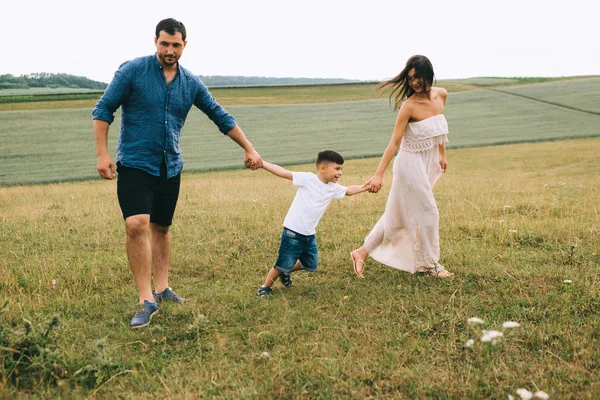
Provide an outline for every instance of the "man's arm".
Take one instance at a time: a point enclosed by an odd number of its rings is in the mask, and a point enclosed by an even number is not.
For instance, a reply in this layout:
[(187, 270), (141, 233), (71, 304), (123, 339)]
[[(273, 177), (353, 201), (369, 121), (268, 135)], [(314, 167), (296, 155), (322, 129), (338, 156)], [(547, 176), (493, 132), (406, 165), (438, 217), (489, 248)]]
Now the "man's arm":
[(97, 170), (100, 176), (105, 179), (113, 179), (115, 176), (115, 166), (112, 159), (109, 154), (107, 146), (109, 129), (110, 126), (108, 122), (97, 119), (93, 121), (93, 127), (96, 145), (97, 155)]
[(346, 196), (353, 196), (353, 195), (361, 193), (368, 190), (368, 187), (366, 183), (363, 185), (354, 185), (348, 186), (346, 192)]
[(259, 153), (255, 150), (253, 146), (250, 142), (246, 137), (241, 128), (236, 124), (227, 134), (232, 140), (245, 150), (244, 163), (246, 167), (255, 170), (262, 167), (263, 162), (261, 157)]
[(270, 163), (266, 161), (262, 160), (262, 168), (271, 173), (275, 175), (286, 179), (293, 180), (293, 175), (292, 171), (290, 171), (278, 165)]

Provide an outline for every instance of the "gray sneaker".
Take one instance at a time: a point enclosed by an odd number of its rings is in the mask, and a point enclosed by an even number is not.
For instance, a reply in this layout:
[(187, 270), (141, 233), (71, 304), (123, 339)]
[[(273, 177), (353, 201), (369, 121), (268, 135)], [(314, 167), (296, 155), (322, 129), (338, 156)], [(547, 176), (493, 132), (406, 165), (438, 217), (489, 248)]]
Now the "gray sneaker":
[(135, 314), (131, 321), (131, 328), (134, 329), (141, 328), (149, 325), (153, 315), (157, 313), (159, 309), (156, 302), (150, 302), (144, 299), (144, 304), (139, 304)]
[(168, 301), (178, 303), (183, 303), (187, 301), (188, 300), (184, 298), (175, 293), (170, 287), (169, 287), (160, 293), (156, 293), (154, 294), (154, 298), (157, 303), (160, 302)]

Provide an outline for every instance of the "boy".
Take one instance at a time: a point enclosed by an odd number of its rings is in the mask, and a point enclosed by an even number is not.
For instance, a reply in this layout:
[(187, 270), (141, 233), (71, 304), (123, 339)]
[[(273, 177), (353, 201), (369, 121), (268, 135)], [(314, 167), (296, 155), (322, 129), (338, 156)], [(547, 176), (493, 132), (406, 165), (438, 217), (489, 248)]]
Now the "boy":
[(310, 172), (293, 172), (279, 166), (262, 160), (262, 168), (273, 174), (293, 181), (293, 185), (299, 187), (291, 206), (285, 218), (278, 257), (277, 261), (268, 273), (264, 283), (256, 292), (259, 297), (269, 296), (272, 292), (272, 286), (278, 277), (284, 286), (289, 287), (293, 284), (289, 273), (302, 269), (312, 272), (316, 271), (318, 263), (318, 254), (315, 233), (315, 229), (320, 219), (333, 198), (341, 199), (345, 196), (351, 196), (367, 190), (365, 186), (356, 185), (345, 187), (337, 183), (342, 174), (343, 157), (335, 151), (326, 150), (319, 153), (316, 162), (317, 174)]

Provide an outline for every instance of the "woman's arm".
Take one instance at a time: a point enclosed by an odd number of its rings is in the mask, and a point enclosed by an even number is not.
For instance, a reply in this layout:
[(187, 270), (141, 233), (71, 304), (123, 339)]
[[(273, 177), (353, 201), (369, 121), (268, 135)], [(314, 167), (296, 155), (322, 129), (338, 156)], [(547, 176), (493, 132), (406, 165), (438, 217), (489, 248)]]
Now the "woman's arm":
[(403, 135), (404, 135), (408, 122), (412, 114), (412, 107), (409, 101), (403, 103), (398, 114), (392, 136), (381, 159), (375, 174), (366, 184), (370, 192), (377, 193), (381, 188), (383, 181), (383, 176), (390, 162), (399, 149)]
[(442, 144), (438, 146), (439, 156), (439, 163), (443, 172), (447, 172), (446, 171), (448, 167), (446, 156), (446, 151), (445, 146), (446, 145)]

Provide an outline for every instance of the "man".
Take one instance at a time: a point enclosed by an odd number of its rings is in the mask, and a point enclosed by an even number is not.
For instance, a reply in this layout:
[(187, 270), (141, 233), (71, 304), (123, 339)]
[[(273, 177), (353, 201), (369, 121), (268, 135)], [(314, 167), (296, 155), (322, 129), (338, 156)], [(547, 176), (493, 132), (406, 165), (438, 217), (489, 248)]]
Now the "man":
[[(179, 147), (180, 131), (193, 104), (204, 112), (218, 127), (221, 132), (227, 135), (245, 150), (244, 162), (247, 168), (256, 169), (262, 167), (262, 160), (231, 115), (219, 105), (199, 78), (181, 66), (178, 61), (187, 45), (185, 25), (175, 19), (164, 19), (157, 24), (155, 35), (156, 53), (150, 56), (142, 57), (123, 63), (93, 111), (93, 126), (97, 151), (97, 171), (103, 179), (115, 178), (115, 166), (118, 173), (117, 193), (126, 228), (126, 247), (128, 258), (139, 292), (139, 305), (131, 322), (131, 328), (140, 328), (148, 325), (152, 317), (158, 310), (158, 302), (169, 301), (180, 303), (186, 301), (169, 287), (168, 270), (170, 254), (170, 227), (178, 198), (183, 161)], [(121, 126), (116, 157), (116, 167), (108, 153), (107, 146), (109, 127), (114, 119), (114, 112), (121, 106)], [(155, 294), (151, 290), (152, 270), (154, 270)]]

